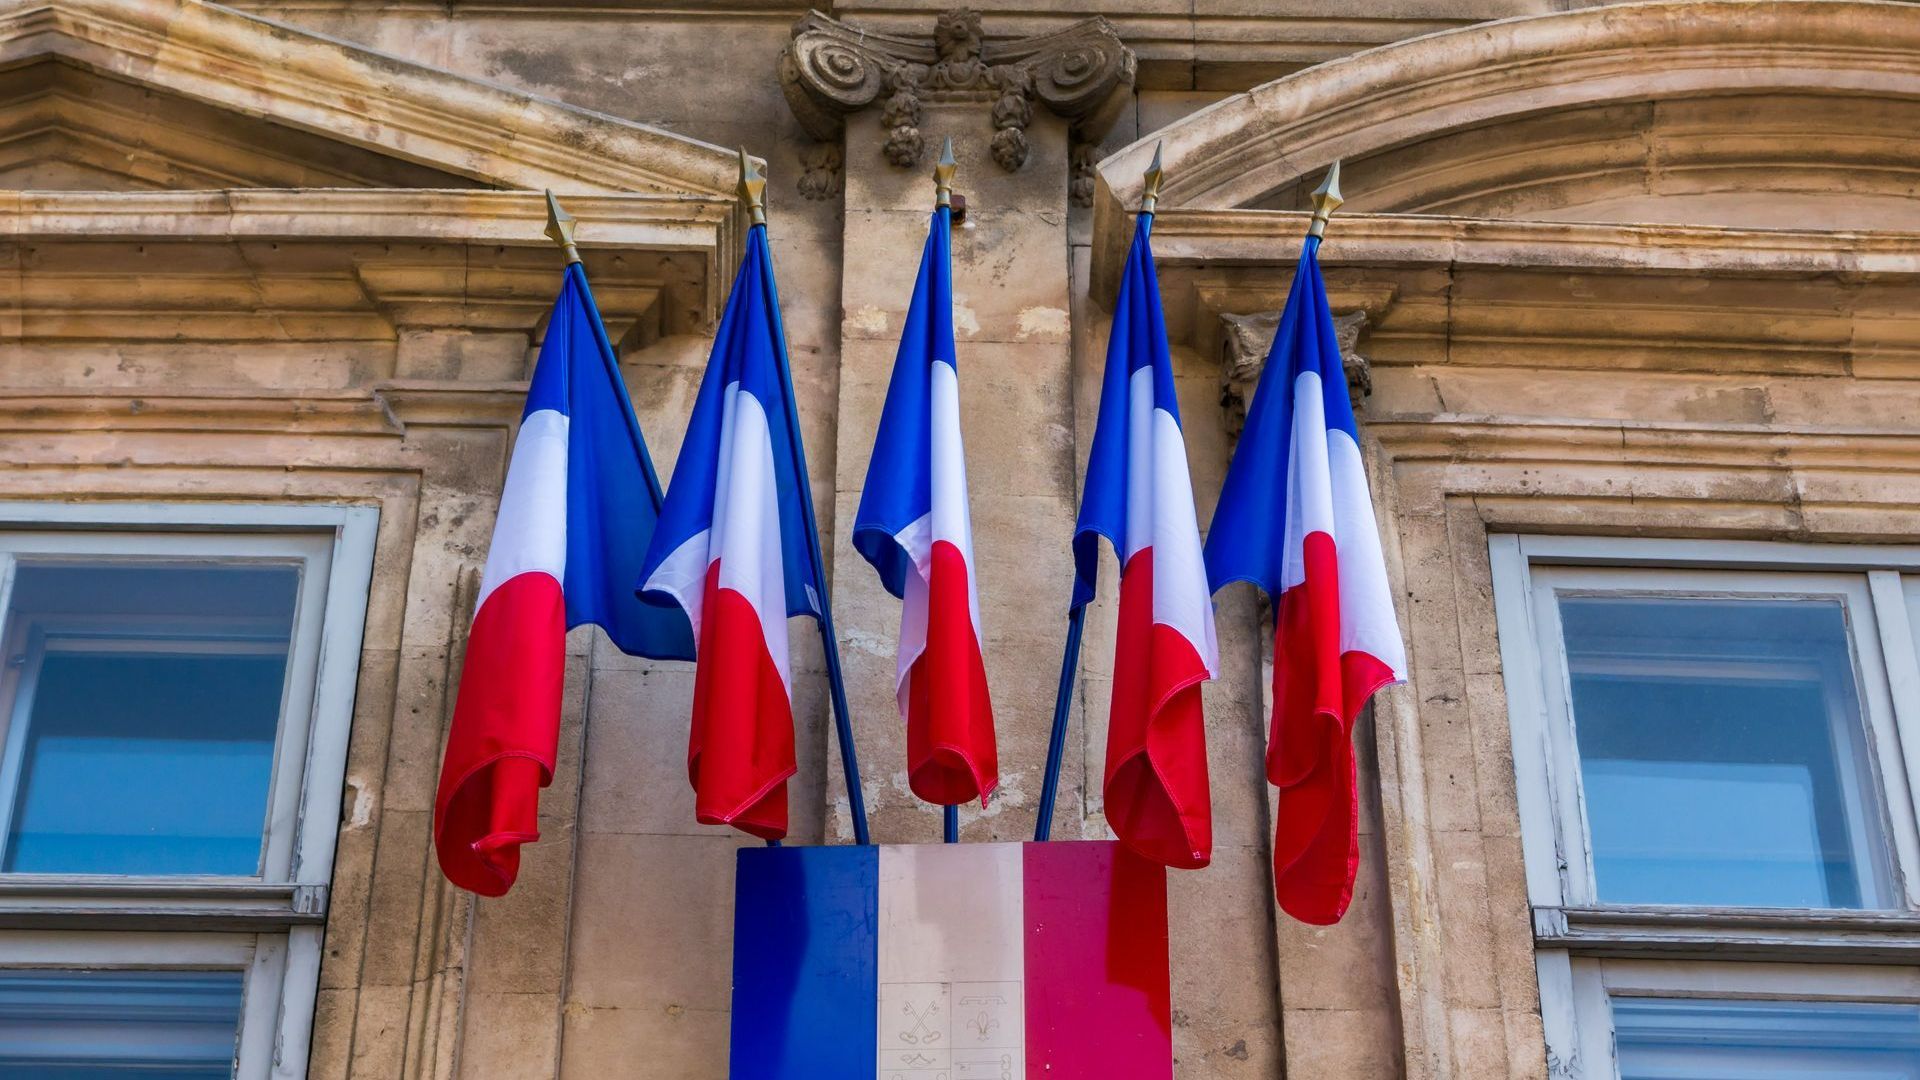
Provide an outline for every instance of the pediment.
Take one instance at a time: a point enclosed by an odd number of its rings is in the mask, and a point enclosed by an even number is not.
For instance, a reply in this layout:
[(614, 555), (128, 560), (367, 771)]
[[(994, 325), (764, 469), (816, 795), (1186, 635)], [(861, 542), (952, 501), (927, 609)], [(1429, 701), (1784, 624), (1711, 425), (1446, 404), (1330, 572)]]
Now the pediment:
[(680, 135), (457, 75), (198, 0), (30, 0), (0, 15), (0, 185), (21, 188), (137, 190), (254, 187), (492, 188), (611, 194), (629, 193), (732, 200), (736, 161), (728, 151)]
[(1345, 161), (1346, 212), (1414, 213), (1503, 219), (1704, 224), (1741, 228), (1914, 228), (1920, 224), (1910, 196), (1920, 187), (1920, 151), (1909, 136), (1920, 117), (1920, 9), (1910, 4), (1831, 0), (1676, 0), (1600, 7), (1487, 23), (1401, 42), (1309, 68), (1202, 110), (1109, 157), (1100, 167), (1103, 217), (1138, 205), (1141, 175), (1162, 141), (1166, 179), (1160, 206), (1200, 210), (1299, 209), (1331, 161)]
[(243, 188), (468, 188), (488, 186), (473, 178), (207, 104), (133, 82), (101, 75), (51, 57), (0, 72), (0, 189), (51, 191), (138, 191)]

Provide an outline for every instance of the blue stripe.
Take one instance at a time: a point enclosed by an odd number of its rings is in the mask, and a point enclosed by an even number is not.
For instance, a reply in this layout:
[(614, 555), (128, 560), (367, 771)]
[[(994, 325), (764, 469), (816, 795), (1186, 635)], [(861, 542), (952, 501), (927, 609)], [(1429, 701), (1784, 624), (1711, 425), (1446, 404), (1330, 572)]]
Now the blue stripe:
[[(781, 362), (778, 322), (780, 317), (765, 226), (755, 226), (749, 231), (746, 251), (724, 310), (661, 513), (660, 524), (630, 585), (637, 590), (688, 539), (713, 525), (726, 387), (735, 384), (756, 398), (766, 416), (773, 457), (788, 616), (820, 616), (809, 597), (826, 595), (825, 587), (815, 579), (800, 479), (805, 468), (803, 447), (796, 445), (786, 420), (789, 403)], [(652, 604), (671, 605), (671, 596), (648, 592), (641, 597)]]
[(662, 495), (631, 402), (581, 265), (570, 263), (549, 320), (527, 396), (524, 416), (547, 408), (568, 416), (567, 549), (563, 585), (568, 627), (599, 624), (622, 652), (658, 659), (694, 659), (691, 625), (683, 612), (646, 605), (633, 595), (631, 583), (659, 520)]
[(1129, 420), (1132, 373), (1143, 367), (1152, 367), (1155, 406), (1166, 411), (1178, 426), (1180, 419), (1161, 300), (1150, 242), (1151, 214), (1140, 215), (1115, 306), (1099, 410), (1073, 542), (1076, 571), (1072, 603), (1075, 608), (1090, 602), (1095, 593), (1098, 564), (1098, 539), (1104, 536), (1122, 558), (1127, 516)]
[(1210, 588), (1216, 592), (1233, 581), (1253, 582), (1277, 600), (1286, 556), (1286, 481), (1292, 436), (1295, 385), (1301, 372), (1312, 371), (1320, 376), (1326, 427), (1359, 439), (1318, 259), (1319, 238), (1309, 237), (1304, 245), (1282, 317), (1248, 411), (1208, 533), (1204, 552)]
[(956, 366), (952, 315), (949, 208), (940, 207), (932, 217), (857, 512), (852, 539), (855, 549), (876, 568), (886, 589), (896, 597), (903, 596), (910, 557), (893, 538), (901, 530), (931, 510), (931, 364), (939, 361)]
[(878, 981), (878, 847), (871, 846), (740, 848), (737, 861), (730, 1076), (737, 1080), (833, 1080), (873, 1076), (876, 1062)]

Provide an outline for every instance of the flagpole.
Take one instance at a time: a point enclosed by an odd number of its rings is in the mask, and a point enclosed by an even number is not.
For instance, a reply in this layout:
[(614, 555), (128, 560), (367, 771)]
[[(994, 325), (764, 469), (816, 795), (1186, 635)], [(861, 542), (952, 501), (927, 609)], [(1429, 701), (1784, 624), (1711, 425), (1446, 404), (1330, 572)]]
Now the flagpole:
[(1063, 760), (1072, 693), (1075, 685), (1086, 605), (1077, 604), (1071, 606), (1068, 618), (1068, 628), (1054, 710), (1045, 777), (1040, 798), (1035, 834), (1035, 841), (1049, 840), (1059, 778)]
[[(1076, 683), (1086, 604), (1070, 605), (1067, 634), (1057, 689), (1045, 776), (1039, 804), (1035, 833), (1035, 841), (1049, 841), (1070, 715), (1071, 698)], [(1154, 157), (1144, 176), (1140, 217), (1150, 217), (1155, 211), (1164, 176), (1161, 147), (1157, 144)]]
[[(777, 343), (776, 357), (786, 396), (785, 419), (790, 441), (801, 458), (800, 467), (795, 469), (813, 575), (822, 593), (817, 599), (818, 625), (824, 650), (837, 738), (856, 845), (871, 844), (868, 820), (832, 612), (808, 472), (804, 464), (804, 447), (776, 283), (769, 261), (768, 289), (775, 306), (769, 318)], [(750, 228), (767, 228), (764, 200), (765, 179), (743, 147), (740, 153), (740, 192), (750, 212)]]
[[(934, 168), (934, 179), (936, 187), (936, 211), (942, 207), (952, 208), (952, 183), (957, 171), (957, 162), (954, 155), (951, 136), (945, 139), (941, 155)], [(943, 843), (959, 843), (959, 817), (957, 804), (943, 805), (942, 813)], [(949, 252), (949, 274), (951, 257)]]

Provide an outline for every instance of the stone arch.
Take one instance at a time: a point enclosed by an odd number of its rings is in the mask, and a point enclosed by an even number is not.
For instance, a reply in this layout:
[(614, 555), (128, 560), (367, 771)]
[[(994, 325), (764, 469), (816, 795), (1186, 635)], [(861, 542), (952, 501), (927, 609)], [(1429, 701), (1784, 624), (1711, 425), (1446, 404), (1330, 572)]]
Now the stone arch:
[(1920, 228), (1920, 151), (1908, 136), (1920, 119), (1920, 11), (1908, 4), (1850, 0), (1681, 0), (1598, 8), (1494, 22), (1377, 48), (1276, 80), (1194, 114), (1107, 159), (1100, 167), (1104, 212), (1137, 206), (1141, 176), (1158, 142), (1164, 142), (1166, 179), (1162, 208), (1298, 210), (1330, 161), (1345, 159), (1350, 211), (1615, 222), (1638, 221), (1777, 227)]

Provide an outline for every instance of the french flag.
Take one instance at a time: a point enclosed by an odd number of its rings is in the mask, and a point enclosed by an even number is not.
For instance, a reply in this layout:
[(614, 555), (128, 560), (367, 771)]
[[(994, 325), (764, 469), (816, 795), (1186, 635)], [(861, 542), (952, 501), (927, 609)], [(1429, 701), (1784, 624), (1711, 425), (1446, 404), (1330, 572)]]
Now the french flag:
[(638, 579), (644, 597), (684, 611), (697, 639), (697, 670), (687, 764), (700, 823), (730, 825), (762, 839), (782, 839), (789, 828), (786, 782), (796, 771), (787, 619), (798, 614), (819, 618), (822, 590), (812, 572), (799, 479), (805, 459), (795, 428), (778, 303), (764, 224), (754, 224), (721, 322), (660, 518)]
[(908, 729), (908, 767), (910, 788), (922, 800), (948, 806), (989, 797), (998, 780), (993, 718), (984, 663), (959, 408), (950, 265), (950, 209), (943, 205), (934, 212), (854, 524), (853, 547), (876, 568), (886, 589), (903, 601), (897, 656), (896, 697)]
[(1165, 869), (1110, 841), (743, 848), (737, 858), (730, 1076), (741, 1080), (1171, 1080), (1173, 1067)]
[(1274, 857), (1276, 895), (1281, 908), (1304, 923), (1331, 924), (1341, 919), (1351, 900), (1358, 862), (1356, 777), (1351, 728), (1360, 708), (1382, 686), (1404, 680), (1406, 666), (1344, 372), (1317, 257), (1320, 238), (1309, 235), (1209, 531), (1205, 554), (1209, 580), (1215, 591), (1234, 581), (1252, 582), (1266, 591), (1275, 609), (1272, 731), (1267, 756), (1268, 779), (1280, 788)]
[(1201, 684), (1217, 675), (1218, 655), (1213, 615), (1150, 240), (1151, 214), (1139, 217), (1115, 309), (1099, 412), (1073, 546), (1077, 572), (1072, 605), (1082, 606), (1094, 598), (1100, 537), (1112, 544), (1121, 560), (1122, 574), (1103, 793), (1105, 813), (1115, 835), (1139, 853), (1168, 867), (1201, 868), (1210, 860), (1212, 829)]
[(580, 264), (571, 262), (548, 322), (512, 454), (482, 578), (435, 802), (434, 839), (440, 866), (452, 884), (489, 897), (506, 894), (517, 876), (520, 845), (538, 840), (538, 792), (551, 782), (558, 742), (567, 629), (589, 623), (601, 626), (616, 647), (627, 653), (661, 659), (692, 659), (693, 640), (684, 615), (640, 603), (630, 587), (654, 531), (662, 496), (612, 350)]

